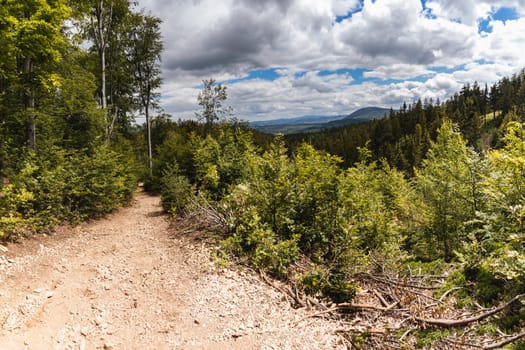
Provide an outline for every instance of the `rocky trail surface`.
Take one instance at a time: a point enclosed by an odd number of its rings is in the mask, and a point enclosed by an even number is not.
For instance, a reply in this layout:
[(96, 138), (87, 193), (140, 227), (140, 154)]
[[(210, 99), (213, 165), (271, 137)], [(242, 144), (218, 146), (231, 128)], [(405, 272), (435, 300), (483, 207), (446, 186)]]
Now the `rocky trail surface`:
[(179, 234), (162, 211), (159, 198), (138, 193), (132, 205), (102, 219), (73, 228), (58, 228), (55, 233), (0, 247), (0, 349), (295, 349), (346, 349), (345, 340), (337, 334), (337, 322), (308, 317), (309, 311), (304, 309), (294, 310), (280, 293), (263, 282), (252, 273), (218, 268), (211, 262), (208, 248), (198, 240)]

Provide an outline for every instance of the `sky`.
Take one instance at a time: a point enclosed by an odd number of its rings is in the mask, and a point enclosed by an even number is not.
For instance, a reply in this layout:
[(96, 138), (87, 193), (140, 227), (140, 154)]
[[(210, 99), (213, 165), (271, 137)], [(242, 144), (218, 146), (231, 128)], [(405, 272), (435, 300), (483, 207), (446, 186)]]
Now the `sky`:
[(197, 98), (204, 79), (212, 78), (227, 87), (228, 97), (227, 105), (232, 107), (237, 118), (250, 121), (313, 115), (346, 115), (362, 107), (374, 106), (398, 109), (403, 102), (409, 103), (426, 98), (445, 100), (467, 83), (492, 84), (525, 68), (525, 0), (139, 0), (140, 6), (163, 20), (162, 29), (164, 44), (162, 68), (161, 108), (176, 119), (191, 119), (199, 109)]

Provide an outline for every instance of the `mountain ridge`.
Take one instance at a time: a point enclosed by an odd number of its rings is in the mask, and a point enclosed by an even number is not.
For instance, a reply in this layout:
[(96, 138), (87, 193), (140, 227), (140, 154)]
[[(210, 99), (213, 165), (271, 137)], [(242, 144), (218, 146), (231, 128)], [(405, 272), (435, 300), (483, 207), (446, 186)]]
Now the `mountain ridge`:
[(383, 118), (385, 114), (389, 113), (390, 109), (379, 107), (371, 107), (360, 108), (348, 115), (324, 116), (314, 116), (310, 115), (285, 119), (283, 118), (271, 120), (266, 120), (250, 122), (250, 126), (255, 129), (262, 132), (274, 134), (281, 133), (285, 134), (302, 133), (307, 133), (319, 131), (326, 129), (334, 128), (352, 124), (370, 121), (370, 120)]

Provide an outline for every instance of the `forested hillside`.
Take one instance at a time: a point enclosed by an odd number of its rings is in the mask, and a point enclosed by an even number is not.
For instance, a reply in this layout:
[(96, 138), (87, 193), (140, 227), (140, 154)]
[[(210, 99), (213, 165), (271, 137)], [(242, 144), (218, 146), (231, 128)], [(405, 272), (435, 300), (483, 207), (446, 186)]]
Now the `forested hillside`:
[(160, 41), (159, 20), (135, 9), (130, 1), (122, 0), (110, 2), (94, 1), (37, 0), (33, 1), (2, 1), (0, 7), (0, 45), (2, 52), (0, 59), (0, 174), (3, 180), (0, 190), (0, 237), (15, 239), (64, 221), (76, 221), (104, 214), (127, 202), (135, 189), (140, 171), (132, 146), (132, 122), (134, 114), (140, 111), (147, 114), (158, 98), (156, 89), (160, 86), (159, 62), (162, 45)]
[[(302, 137), (305, 141), (277, 136), (269, 144), (266, 136), (256, 133), (234, 119), (219, 121), (209, 85), (199, 96), (203, 123), (185, 122), (173, 123), (166, 119), (155, 120), (153, 130), (156, 135), (153, 175), (147, 183), (148, 188), (161, 191), (164, 208), (175, 215), (199, 218), (222, 234), (221, 248), (216, 251), (217, 259), (235, 259), (291, 283), (297, 295), (314, 297), (353, 307), (352, 301), (371, 279), (406, 287), (404, 292), (417, 298), (417, 288), (434, 291), (428, 297), (439, 301), (433, 306), (418, 302), (423, 311), (411, 315), (421, 331), (400, 327), (397, 332), (414, 332), (412, 346), (422, 347), (452, 335), (439, 327), (466, 326), (461, 332), (472, 332), (470, 343), (475, 344), (494, 330), (523, 337), (524, 313), (522, 306), (508, 308), (525, 293), (525, 255), (523, 231), (525, 174), (524, 151), (525, 127), (522, 110), (525, 73), (521, 73), (497, 83), (490, 90), (473, 83), (443, 103), (427, 101), (405, 106), (385, 119)], [(465, 320), (462, 314), (490, 316), (482, 308), (502, 304), (498, 318), (478, 325), (476, 316)], [(395, 314), (405, 315), (408, 306), (394, 295), (382, 304)], [(214, 89), (221, 94), (219, 112), (226, 99), (226, 87), (217, 84)], [(439, 311), (433, 307), (446, 308), (448, 317), (436, 318)], [(425, 325), (438, 329), (423, 332)]]
[(403, 104), (398, 111), (391, 111), (386, 118), (369, 123), (364, 123), (312, 134), (303, 134), (287, 135), (286, 139), (292, 150), (303, 142), (308, 142), (318, 149), (322, 149), (332, 154), (342, 156), (345, 166), (350, 166), (359, 159), (357, 147), (364, 147), (368, 141), (368, 147), (372, 152), (375, 159), (384, 158), (393, 166), (411, 173), (414, 166), (419, 166), (430, 145), (431, 140), (435, 140), (437, 129), (445, 118), (456, 124), (470, 147), (478, 151), (483, 151), (496, 146), (501, 146), (502, 129), (500, 126), (523, 115), (525, 99), (524, 71), (504, 79), (491, 86), (479, 86), (475, 81), (470, 85), (466, 85), (450, 99), (444, 102), (428, 100), (418, 100), (411, 104)]

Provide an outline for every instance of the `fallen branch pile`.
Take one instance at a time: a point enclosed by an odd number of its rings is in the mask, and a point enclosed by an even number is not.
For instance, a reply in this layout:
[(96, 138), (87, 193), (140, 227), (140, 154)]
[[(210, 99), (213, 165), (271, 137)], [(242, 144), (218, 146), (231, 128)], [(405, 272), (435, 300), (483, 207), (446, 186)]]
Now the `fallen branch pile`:
[[(333, 304), (325, 300), (318, 300), (298, 292), (298, 288), (292, 282), (286, 283), (271, 279), (263, 271), (259, 272), (264, 281), (285, 295), (293, 306), (310, 308), (313, 312), (290, 326), (297, 327), (311, 318), (320, 317), (328, 317), (336, 319), (346, 326), (339, 331), (348, 339), (350, 349), (360, 347), (360, 349), (391, 349), (414, 348), (418, 331), (431, 329), (447, 331), (431, 345), (433, 349), (496, 349), (525, 338), (525, 330), (508, 336), (499, 330), (499, 337), (482, 334), (478, 327), (493, 317), (497, 317), (515, 306), (522, 307), (525, 294), (517, 295), (501, 305), (491, 308), (480, 307), (476, 310), (466, 310), (455, 306), (454, 292), (461, 288), (457, 287), (445, 291), (438, 299), (431, 294), (441, 287), (445, 281), (445, 276), (426, 276), (420, 275), (397, 278), (391, 276), (362, 273), (355, 276), (355, 280), (362, 288), (352, 303)], [(355, 343), (358, 338), (360, 343)]]
[[(520, 294), (493, 308), (484, 308), (478, 305), (476, 310), (457, 307), (456, 294), (462, 287), (454, 287), (439, 293), (446, 281), (447, 275), (408, 274), (402, 277), (390, 275), (381, 268), (381, 273), (360, 273), (355, 275), (352, 282), (360, 287), (360, 291), (350, 303), (335, 304), (326, 299), (305, 295), (294, 281), (283, 282), (272, 279), (262, 271), (258, 273), (266, 283), (280, 292), (293, 307), (309, 309), (310, 314), (288, 325), (292, 327), (299, 327), (313, 318), (323, 317), (333, 319), (343, 326), (336, 332), (346, 342), (349, 349), (398, 349), (417, 348), (420, 334), (424, 331), (435, 331), (436, 335), (431, 340), (431, 349), (497, 349), (516, 342), (525, 338), (525, 329), (519, 330), (513, 334), (506, 334), (497, 328), (494, 324), (490, 325), (491, 332), (481, 332), (482, 326), (487, 325), (494, 319), (524, 308), (525, 294)], [(219, 232), (226, 232), (230, 230), (231, 214), (211, 205), (206, 200), (194, 202), (192, 211), (177, 221), (177, 233), (183, 235), (206, 240), (202, 233)], [(422, 346), (428, 349), (430, 345), (426, 344)]]

